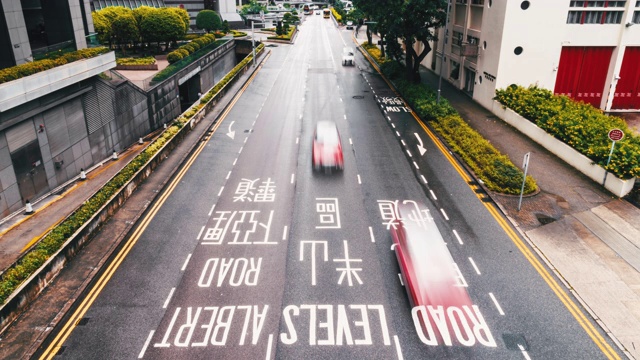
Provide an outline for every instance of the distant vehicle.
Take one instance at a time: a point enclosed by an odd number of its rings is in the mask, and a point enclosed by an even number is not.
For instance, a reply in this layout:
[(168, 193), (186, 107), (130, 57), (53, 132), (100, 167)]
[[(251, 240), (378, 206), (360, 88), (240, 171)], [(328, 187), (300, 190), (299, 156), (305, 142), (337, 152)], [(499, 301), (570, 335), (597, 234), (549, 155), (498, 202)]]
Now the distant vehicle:
[(313, 15), (313, 12), (311, 8), (308, 4), (305, 4), (303, 7), (303, 13), (306, 15)]
[(316, 125), (316, 129), (314, 133), (312, 153), (312, 166), (314, 171), (324, 170), (325, 172), (329, 173), (333, 170), (344, 170), (344, 162), (340, 136), (335, 123), (331, 121), (319, 121)]
[(347, 21), (346, 24), (346, 29), (348, 30), (352, 30), (354, 28), (353, 25), (353, 21)]
[(331, 9), (323, 9), (323, 17), (326, 18), (330, 18), (331, 11), (329, 10)]
[(316, 15), (320, 15), (320, 11), (319, 10), (315, 12)]
[(355, 52), (353, 48), (351, 47), (345, 47), (343, 48), (342, 61), (342, 65), (355, 65)]

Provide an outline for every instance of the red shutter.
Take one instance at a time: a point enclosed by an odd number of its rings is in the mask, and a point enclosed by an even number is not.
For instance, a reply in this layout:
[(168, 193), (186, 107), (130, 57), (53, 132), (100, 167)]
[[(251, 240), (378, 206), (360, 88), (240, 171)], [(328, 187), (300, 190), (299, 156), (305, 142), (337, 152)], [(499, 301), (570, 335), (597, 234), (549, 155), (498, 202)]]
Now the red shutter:
[(584, 48), (582, 47), (563, 47), (561, 53), (554, 93), (566, 95), (573, 98), (574, 94), (577, 89)]
[(625, 51), (623, 60), (619, 76), (621, 76), (617, 83), (612, 105), (612, 109), (640, 109), (640, 47), (627, 47)]
[(554, 92), (558, 94), (565, 94), (577, 100), (589, 103), (599, 109), (602, 98), (607, 74), (613, 50), (613, 47), (563, 47)]

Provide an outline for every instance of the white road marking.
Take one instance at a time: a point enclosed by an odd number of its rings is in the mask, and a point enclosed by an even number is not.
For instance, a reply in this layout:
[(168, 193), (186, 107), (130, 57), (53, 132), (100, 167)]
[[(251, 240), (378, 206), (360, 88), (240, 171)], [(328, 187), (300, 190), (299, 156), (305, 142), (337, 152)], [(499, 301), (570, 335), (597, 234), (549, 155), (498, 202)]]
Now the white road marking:
[(443, 211), (445, 210), (441, 208), (440, 210), (446, 220), (450, 220), (449, 219), (445, 211)]
[(291, 184), (293, 184), (294, 183), (295, 175), (296, 174), (292, 174), (291, 177)]
[(398, 131), (396, 131), (396, 134), (399, 138), (400, 136), (400, 135)]
[(404, 285), (401, 274), (399, 272), (398, 274), (399, 280), (401, 284), (401, 286), (405, 286)]
[(299, 116), (300, 121), (301, 120), (303, 116), (301, 113)]
[(363, 184), (361, 182), (361, 178), (359, 174), (357, 176), (358, 180), (358, 184)]
[(340, 102), (343, 102), (343, 99), (341, 98), (339, 98)]
[(474, 269), (478, 275), (481, 275), (481, 273), (474, 261), (470, 256), (469, 258), (468, 258)]
[(416, 169), (419, 169), (419, 167), (415, 161), (413, 161), (413, 164)]
[(373, 242), (375, 242), (375, 238), (372, 230), (372, 227), (369, 227), (369, 230), (372, 243)]
[(347, 119), (346, 115), (347, 114), (343, 115), (344, 119), (346, 120)]
[(434, 192), (432, 191), (434, 190), (430, 190), (430, 194), (431, 194), (434, 200), (437, 200), (437, 198)]
[(226, 177), (226, 180), (228, 180), (231, 174), (231, 171), (229, 171)]
[(241, 154), (242, 153), (243, 147), (241, 147), (238, 154)]
[(283, 241), (287, 239), (288, 226), (285, 225), (284, 227), (282, 239)]
[(521, 351), (523, 355), (526, 360), (531, 360), (531, 359), (527, 352), (522, 345), (518, 344), (518, 346)]
[(388, 115), (387, 117), (388, 121), (391, 121), (390, 117)]
[(267, 351), (265, 359), (269, 360), (271, 359), (271, 355), (273, 339), (273, 334), (269, 334)]
[(426, 185), (428, 182), (426, 178), (425, 179), (424, 175), (421, 175), (421, 178)]
[(149, 335), (144, 344), (142, 349), (138, 356), (138, 360), (139, 359), (143, 358), (147, 348), (153, 336), (155, 331), (153, 330), (151, 330)]
[(211, 209), (208, 214), (208, 216), (211, 216), (216, 205), (215, 203), (214, 203), (211, 208)]
[(233, 163), (234, 164), (231, 164), (235, 166), (237, 162), (237, 158), (236, 158)]
[(394, 335), (394, 341), (396, 348), (397, 355), (399, 360), (403, 360), (403, 357), (400, 345), (399, 340), (397, 335)]
[(299, 138), (297, 136), (296, 140), (296, 144), (300, 143), (299, 142)]
[(352, 140), (353, 139), (349, 138), (349, 144), (352, 145), (353, 145)]
[(181, 271), (184, 271), (186, 268), (189, 262), (192, 255), (193, 254), (188, 254), (187, 258), (186, 258), (184, 263), (181, 269)]
[(505, 315), (505, 314), (502, 309), (500, 305), (495, 297), (492, 293), (489, 293), (490, 296), (496, 307), (497, 308), (500, 315)]
[(175, 290), (175, 287), (173, 287), (170, 292), (163, 306), (163, 309), (166, 309), (170, 301)]
[(244, 141), (242, 142), (245, 143), (246, 143), (246, 142), (248, 138), (249, 137), (245, 137)]
[(199, 241), (203, 231), (204, 231), (205, 227), (206, 226), (202, 226), (202, 227), (197, 237), (198, 242)]
[(225, 186), (222, 186), (218, 194), (218, 198), (220, 196), (223, 191), (224, 187)]
[(394, 130), (396, 126), (395, 125), (395, 124), (391, 123), (393, 129), (394, 127)]
[(455, 229), (454, 228), (453, 232), (456, 238), (457, 238), (460, 245), (463, 245), (463, 241), (462, 240)]
[(404, 140), (401, 140), (402, 145), (406, 147), (406, 144)]
[(407, 149), (406, 151), (409, 157), (413, 157), (412, 156), (411, 152)]

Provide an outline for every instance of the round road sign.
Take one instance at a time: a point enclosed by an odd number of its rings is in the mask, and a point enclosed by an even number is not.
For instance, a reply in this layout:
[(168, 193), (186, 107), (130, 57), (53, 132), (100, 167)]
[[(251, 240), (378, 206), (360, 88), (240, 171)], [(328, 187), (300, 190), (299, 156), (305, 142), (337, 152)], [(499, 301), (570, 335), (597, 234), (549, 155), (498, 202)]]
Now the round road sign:
[(611, 141), (617, 141), (621, 140), (624, 136), (624, 134), (622, 130), (618, 129), (613, 129), (609, 131), (608, 136)]

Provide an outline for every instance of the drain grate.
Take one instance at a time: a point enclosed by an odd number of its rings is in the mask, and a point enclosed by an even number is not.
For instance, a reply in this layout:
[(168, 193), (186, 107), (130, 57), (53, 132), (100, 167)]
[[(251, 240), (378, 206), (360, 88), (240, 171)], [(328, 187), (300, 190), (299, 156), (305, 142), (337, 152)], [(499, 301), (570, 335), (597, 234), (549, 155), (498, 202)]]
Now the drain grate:
[(351, 98), (355, 99), (364, 99), (364, 96), (360, 95), (356, 95)]
[(502, 337), (507, 349), (515, 351), (528, 351), (528, 345), (525, 338), (523, 334), (512, 334), (504, 333)]
[(543, 225), (549, 224), (557, 220), (558, 219), (556, 219), (545, 214), (537, 213), (535, 213), (535, 215), (538, 221)]

